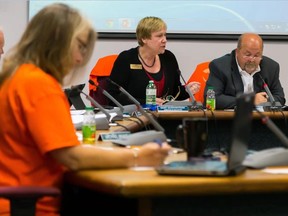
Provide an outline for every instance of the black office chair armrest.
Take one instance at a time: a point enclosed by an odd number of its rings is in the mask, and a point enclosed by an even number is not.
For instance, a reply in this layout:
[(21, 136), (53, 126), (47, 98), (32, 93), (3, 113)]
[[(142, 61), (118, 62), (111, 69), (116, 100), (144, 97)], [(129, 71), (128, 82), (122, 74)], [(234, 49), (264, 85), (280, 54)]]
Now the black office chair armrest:
[(60, 196), (61, 193), (59, 189), (54, 187), (34, 186), (0, 186), (0, 197), (2, 197), (10, 200), (10, 206), (11, 216), (34, 216), (35, 214), (36, 207), (36, 203), (39, 197), (40, 198), (46, 196)]

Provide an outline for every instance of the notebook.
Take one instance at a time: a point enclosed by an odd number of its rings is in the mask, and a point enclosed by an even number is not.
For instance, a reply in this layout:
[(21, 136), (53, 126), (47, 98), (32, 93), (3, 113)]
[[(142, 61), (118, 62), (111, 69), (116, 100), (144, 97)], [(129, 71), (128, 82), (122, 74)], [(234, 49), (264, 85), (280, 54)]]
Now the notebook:
[(204, 176), (227, 176), (236, 175), (244, 171), (246, 169), (242, 164), (247, 152), (250, 133), (251, 133), (252, 123), (252, 113), (254, 105), (254, 93), (253, 93), (239, 95), (236, 99), (236, 103), (235, 114), (233, 122), (231, 143), (227, 161), (216, 160), (199, 158), (188, 161), (175, 161), (155, 168), (159, 175), (181, 175)]

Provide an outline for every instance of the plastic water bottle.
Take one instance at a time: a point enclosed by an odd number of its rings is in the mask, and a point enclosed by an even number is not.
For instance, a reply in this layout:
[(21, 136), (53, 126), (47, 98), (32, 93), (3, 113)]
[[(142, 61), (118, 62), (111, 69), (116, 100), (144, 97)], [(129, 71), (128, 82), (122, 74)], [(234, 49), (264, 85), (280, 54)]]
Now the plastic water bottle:
[(208, 87), (206, 98), (206, 109), (209, 110), (214, 111), (216, 107), (216, 103), (215, 90), (214, 92), (213, 87)]
[(149, 83), (146, 88), (146, 108), (147, 108), (152, 111), (155, 111), (157, 106), (156, 105), (156, 98), (157, 90), (156, 85), (155, 85), (153, 80), (150, 80)]
[(83, 139), (83, 143), (86, 144), (94, 144), (96, 139), (96, 121), (94, 112), (94, 108), (92, 107), (86, 107), (85, 110), (85, 112), (83, 116), (82, 133)]

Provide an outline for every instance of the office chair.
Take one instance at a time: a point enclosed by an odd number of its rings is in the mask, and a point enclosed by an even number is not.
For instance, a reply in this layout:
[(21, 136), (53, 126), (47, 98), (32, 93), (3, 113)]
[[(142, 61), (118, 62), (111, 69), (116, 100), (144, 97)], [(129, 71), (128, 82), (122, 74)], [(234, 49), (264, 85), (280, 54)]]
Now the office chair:
[[(89, 77), (95, 84), (101, 86), (103, 90), (104, 88), (106, 91), (106, 79), (109, 77), (113, 67), (113, 65), (115, 61), (118, 56), (117, 54), (111, 54), (113, 55), (108, 55), (98, 59), (98, 60), (91, 72)], [(109, 101), (107, 97), (101, 93), (103, 92), (99, 91), (96, 86), (89, 83), (89, 95), (95, 99), (99, 104), (104, 105), (108, 105)]]
[(194, 81), (196, 81), (200, 83), (201, 85), (199, 92), (198, 91), (195, 95), (194, 93), (195, 100), (200, 102), (204, 103), (204, 92), (206, 84), (206, 82), (208, 79), (210, 73), (209, 66), (209, 61), (205, 62), (203, 62), (197, 65), (196, 68), (190, 77), (187, 83)]
[(10, 212), (11, 216), (34, 216), (35, 214), (37, 200), (45, 196), (60, 196), (61, 192), (58, 188), (51, 187), (33, 186), (0, 186), (0, 197), (7, 199), (10, 201)]

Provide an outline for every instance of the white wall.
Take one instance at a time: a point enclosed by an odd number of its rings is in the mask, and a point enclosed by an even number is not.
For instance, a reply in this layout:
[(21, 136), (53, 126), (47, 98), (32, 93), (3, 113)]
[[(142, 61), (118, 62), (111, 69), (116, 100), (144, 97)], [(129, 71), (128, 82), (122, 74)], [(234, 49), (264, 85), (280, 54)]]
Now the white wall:
[[(236, 41), (211, 41), (205, 40), (201, 41), (197, 40), (168, 40), (167, 49), (171, 50), (176, 56), (182, 72), (185, 79), (188, 79), (198, 63), (216, 58), (229, 52), (236, 47)], [(7, 50), (13, 46), (19, 39), (27, 23), (28, 4), (27, 0), (0, 0), (0, 25), (4, 30), (6, 41), (5, 50)], [(121, 39), (117, 40), (113, 39), (102, 39), (97, 41), (93, 55), (90, 61), (86, 67), (78, 73), (76, 79), (73, 79), (73, 84), (77, 84), (85, 82), (87, 83), (90, 71), (93, 67), (99, 57), (109, 54), (118, 53), (126, 49), (137, 46), (136, 40), (131, 40)], [(279, 62), (281, 71), (280, 72), (280, 78), (287, 98), (288, 95), (288, 58), (287, 54), (288, 46), (288, 42), (278, 42), (266, 41), (264, 47), (264, 54)], [(86, 87), (84, 91), (88, 91)], [(168, 27), (168, 33), (169, 31), (169, 25)]]

